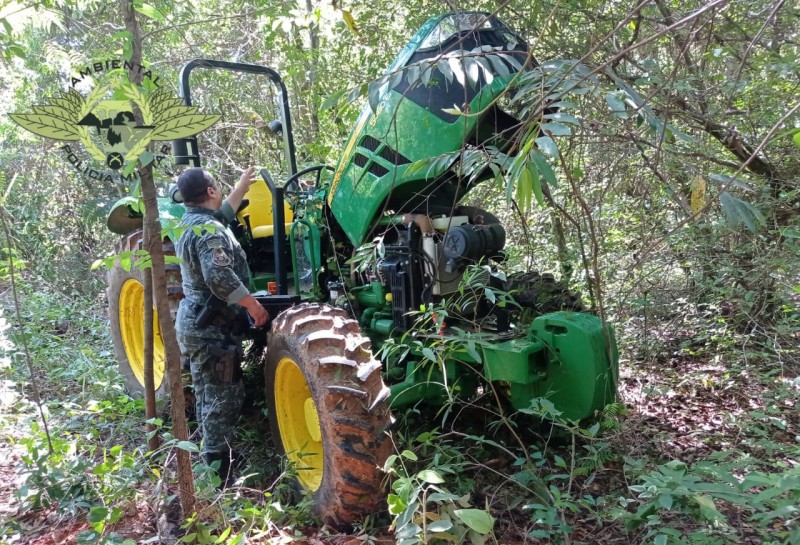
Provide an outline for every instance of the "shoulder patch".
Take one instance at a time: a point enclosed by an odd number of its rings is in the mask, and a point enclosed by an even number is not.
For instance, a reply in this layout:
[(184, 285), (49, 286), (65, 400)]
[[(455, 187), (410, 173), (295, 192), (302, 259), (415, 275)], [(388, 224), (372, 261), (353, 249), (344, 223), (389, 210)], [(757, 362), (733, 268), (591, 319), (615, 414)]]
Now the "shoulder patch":
[(210, 248), (212, 248), (212, 265), (220, 267), (226, 267), (230, 266), (232, 262), (231, 258), (226, 251), (221, 245), (217, 246), (213, 246), (209, 245)]
[(220, 248), (224, 248), (224, 242), (221, 237), (215, 236), (207, 237), (205, 242), (208, 248), (213, 249)]

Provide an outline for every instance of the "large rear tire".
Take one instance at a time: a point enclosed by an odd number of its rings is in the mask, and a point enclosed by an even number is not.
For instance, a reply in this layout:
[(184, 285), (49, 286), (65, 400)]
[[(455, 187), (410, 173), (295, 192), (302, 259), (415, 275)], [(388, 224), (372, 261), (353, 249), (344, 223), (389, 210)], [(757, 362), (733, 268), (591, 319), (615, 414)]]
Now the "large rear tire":
[[(138, 268), (134, 262), (127, 271), (117, 262), (107, 275), (108, 285), (107, 294), (112, 338), (120, 372), (124, 378), (126, 390), (133, 396), (144, 396), (144, 288), (143, 283), (144, 275), (151, 271)], [(166, 396), (169, 391), (167, 376), (165, 372), (165, 352), (158, 322), (158, 316), (154, 308), (154, 377), (156, 396), (161, 397)], [(180, 268), (178, 264), (166, 264), (171, 319), (174, 321), (182, 294)], [(142, 242), (142, 230), (137, 230), (123, 237), (116, 247), (117, 254), (143, 249)], [(168, 240), (163, 243), (164, 254), (175, 256), (174, 245)]]
[(265, 380), (270, 422), (275, 443), (280, 453), (286, 456), (295, 470), (297, 484), (313, 499), (313, 512), (330, 525), (341, 528), (383, 508), (385, 504), (381, 469), (393, 447), (388, 433), (392, 420), (388, 405), (389, 389), (382, 383), (380, 362), (374, 359), (369, 339), (361, 335), (357, 324), (344, 310), (321, 304), (302, 304), (282, 312), (273, 323), (268, 342)]

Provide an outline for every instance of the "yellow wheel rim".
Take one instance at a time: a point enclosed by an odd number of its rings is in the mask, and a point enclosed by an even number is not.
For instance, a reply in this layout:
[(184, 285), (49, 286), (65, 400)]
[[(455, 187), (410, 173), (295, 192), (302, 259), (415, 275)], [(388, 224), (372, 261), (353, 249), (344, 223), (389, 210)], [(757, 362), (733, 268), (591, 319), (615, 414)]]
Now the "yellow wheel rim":
[(275, 376), (274, 387), (276, 414), (282, 443), (289, 459), (297, 471), (297, 478), (303, 487), (313, 492), (319, 488), (322, 482), (324, 464), (322, 438), (317, 410), (304, 375), (296, 363), (291, 358), (285, 357), (278, 362)]
[[(119, 301), (119, 319), (121, 335), (128, 362), (133, 373), (140, 385), (144, 386), (144, 288), (141, 283), (130, 278), (122, 286)], [(154, 382), (156, 390), (160, 387), (164, 376), (165, 360), (165, 355), (163, 342), (158, 324), (158, 316), (154, 308), (153, 312), (154, 352)]]

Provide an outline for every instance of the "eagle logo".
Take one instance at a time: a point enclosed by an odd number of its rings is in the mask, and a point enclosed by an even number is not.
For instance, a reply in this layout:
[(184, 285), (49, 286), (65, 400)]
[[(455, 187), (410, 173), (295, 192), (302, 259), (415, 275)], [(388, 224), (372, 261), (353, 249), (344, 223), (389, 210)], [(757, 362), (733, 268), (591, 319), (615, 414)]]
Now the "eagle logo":
[[(201, 114), (198, 107), (183, 105), (180, 99), (172, 97), (167, 90), (160, 88), (145, 96), (137, 86), (126, 82), (118, 88), (125, 100), (104, 100), (111, 86), (96, 86), (86, 98), (73, 88), (47, 103), (34, 106), (32, 114), (9, 114), (12, 120), (32, 133), (51, 139), (69, 141), (80, 141), (92, 157), (114, 171), (121, 169), (127, 161), (134, 161), (144, 152), (151, 141), (166, 141), (183, 138), (199, 133), (216, 123), (222, 116)], [(143, 124), (137, 124), (130, 103), (136, 104), (142, 114)]]

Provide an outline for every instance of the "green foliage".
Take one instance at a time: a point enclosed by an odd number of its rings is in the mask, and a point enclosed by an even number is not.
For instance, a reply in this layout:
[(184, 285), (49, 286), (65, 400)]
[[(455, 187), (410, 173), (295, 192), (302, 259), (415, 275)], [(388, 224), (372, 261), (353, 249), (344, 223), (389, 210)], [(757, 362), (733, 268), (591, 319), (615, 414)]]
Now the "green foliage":
[[(777, 472), (769, 472), (753, 469), (754, 461), (723, 462), (728, 455), (720, 452), (713, 461), (701, 462), (690, 467), (679, 461), (671, 461), (639, 476), (638, 483), (628, 487), (640, 502), (635, 513), (625, 512), (621, 515), (630, 529), (645, 525), (648, 529), (646, 538), (653, 537), (657, 542), (680, 543), (682, 538), (691, 543), (699, 543), (704, 536), (715, 535), (731, 543), (740, 541), (730, 516), (724, 513), (743, 511), (756, 526), (774, 529), (774, 543), (794, 543), (800, 535), (800, 517), (796, 507), (800, 499), (798, 488), (800, 473), (796, 468), (787, 468)], [(675, 521), (675, 514), (689, 517), (705, 528), (687, 535)], [(622, 505), (634, 501), (621, 498)], [(638, 462), (629, 460), (635, 466)]]
[[(463, 456), (447, 441), (443, 441), (438, 433), (426, 432), (413, 439), (408, 446), (416, 450), (405, 450), (388, 458), (384, 466), (384, 471), (393, 477), (392, 490), (387, 499), (390, 513), (393, 518), (392, 527), (398, 544), (410, 545), (438, 540), (463, 542), (467, 539), (472, 543), (485, 543), (491, 537), (495, 519), (487, 510), (472, 507), (470, 496), (471, 482), (460, 477), (467, 465)], [(414, 451), (424, 451), (431, 464), (420, 466), (420, 458)]]

